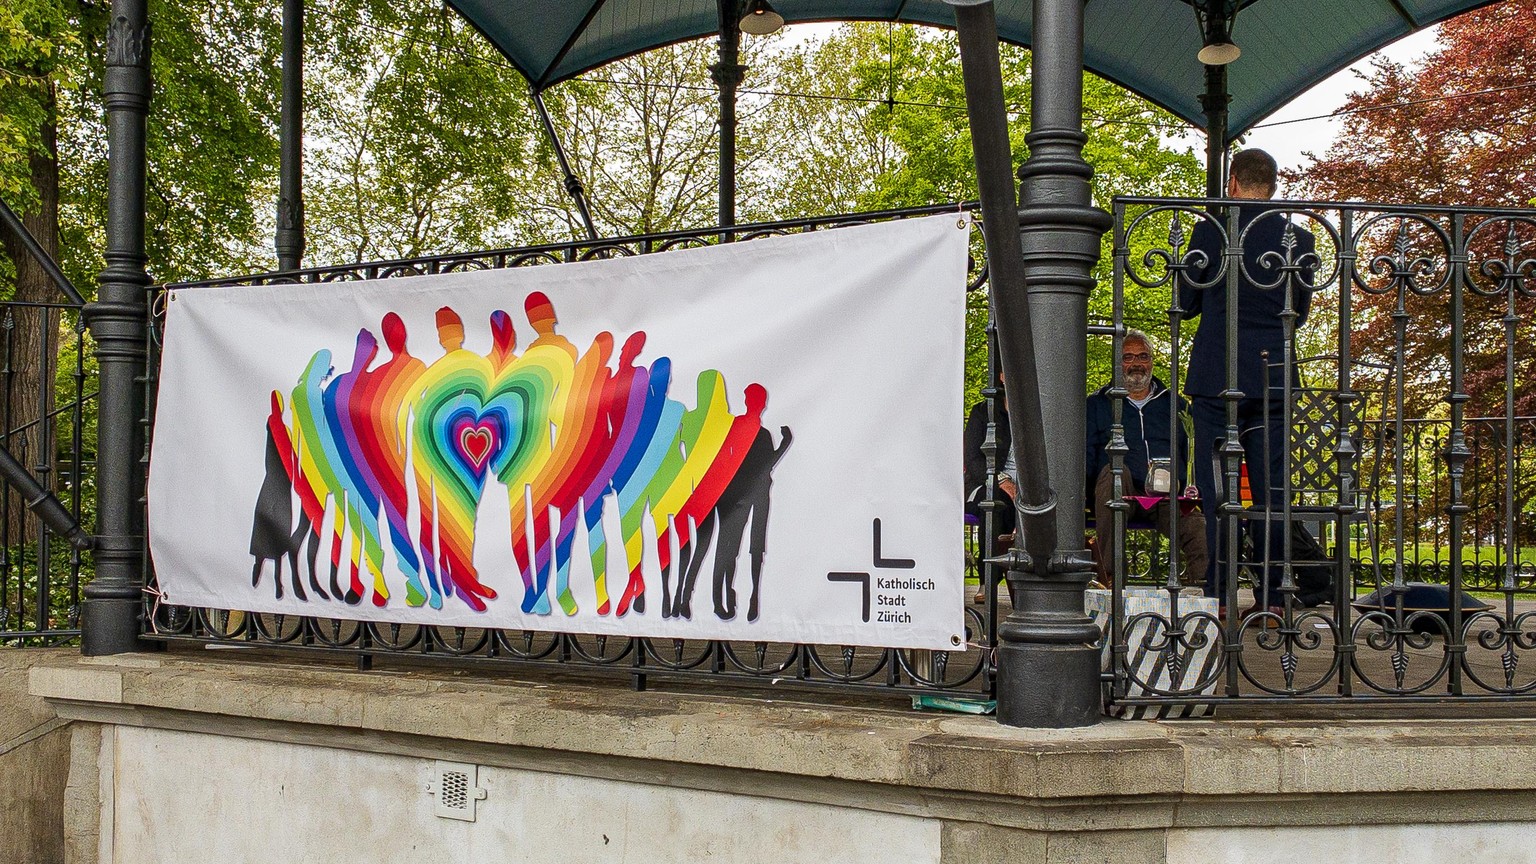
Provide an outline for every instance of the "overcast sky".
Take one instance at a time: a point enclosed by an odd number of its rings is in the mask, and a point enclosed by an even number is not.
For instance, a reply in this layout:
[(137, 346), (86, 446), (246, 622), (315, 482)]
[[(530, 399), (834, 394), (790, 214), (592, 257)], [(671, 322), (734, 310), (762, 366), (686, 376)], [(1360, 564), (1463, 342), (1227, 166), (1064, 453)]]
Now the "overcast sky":
[(1245, 146), (1261, 147), (1271, 153), (1282, 168), (1299, 168), (1310, 162), (1303, 154), (1309, 151), (1321, 158), (1341, 131), (1342, 123), (1336, 119), (1302, 120), (1328, 114), (1341, 108), (1349, 92), (1361, 90), (1364, 84), (1354, 72), (1368, 70), (1372, 57), (1385, 56), (1395, 61), (1411, 65), (1435, 48), (1436, 28), (1428, 28), (1394, 43), (1325, 80), (1262, 121), (1245, 139)]

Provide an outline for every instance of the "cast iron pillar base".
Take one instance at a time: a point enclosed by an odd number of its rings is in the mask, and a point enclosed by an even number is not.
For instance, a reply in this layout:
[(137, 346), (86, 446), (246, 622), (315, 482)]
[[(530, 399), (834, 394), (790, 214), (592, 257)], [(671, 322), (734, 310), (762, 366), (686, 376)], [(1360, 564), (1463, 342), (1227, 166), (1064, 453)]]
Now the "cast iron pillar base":
[(82, 655), (87, 656), (98, 656), (154, 650), (154, 646), (139, 639), (141, 605), (137, 597), (130, 600), (117, 598), (88, 597), (81, 607)]

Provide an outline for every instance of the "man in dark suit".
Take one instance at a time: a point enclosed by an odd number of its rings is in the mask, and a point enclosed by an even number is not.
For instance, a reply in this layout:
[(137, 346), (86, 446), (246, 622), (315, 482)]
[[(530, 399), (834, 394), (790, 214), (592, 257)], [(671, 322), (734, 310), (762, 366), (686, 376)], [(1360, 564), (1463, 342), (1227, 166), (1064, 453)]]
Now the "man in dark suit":
[[(1236, 275), (1237, 335), (1237, 424), (1255, 503), (1267, 501), (1277, 509), (1282, 502), (1283, 460), (1288, 438), (1280, 408), (1286, 389), (1282, 362), (1287, 334), (1306, 322), (1315, 263), (1315, 238), (1263, 204), (1277, 191), (1277, 165), (1272, 157), (1260, 149), (1247, 149), (1232, 157), (1228, 197), (1249, 201), (1238, 206), (1238, 235), (1229, 242), (1242, 245), (1241, 269)], [(1193, 459), (1198, 492), (1207, 505), (1207, 548), (1220, 551), (1206, 568), (1206, 596), (1220, 596), (1227, 559), (1225, 520), (1214, 518), (1218, 499), (1213, 455), (1226, 430), (1226, 368), (1230, 273), (1224, 273), (1224, 233), (1213, 220), (1203, 220), (1194, 230), (1185, 260), (1193, 265), (1179, 284), (1179, 302), (1185, 319), (1200, 318), (1190, 355), (1184, 391), (1190, 399), (1195, 439)], [(1276, 522), (1266, 532), (1252, 522), (1249, 533), (1258, 556), (1263, 558), (1267, 536), (1270, 559), (1279, 560), (1286, 526)], [(1266, 575), (1268, 606), (1277, 605), (1280, 568), (1274, 565)], [(1263, 407), (1266, 386), (1270, 391), (1271, 409), (1267, 418)], [(1262, 612), (1264, 592), (1255, 607)], [(1266, 427), (1269, 443), (1267, 455), (1264, 446)]]

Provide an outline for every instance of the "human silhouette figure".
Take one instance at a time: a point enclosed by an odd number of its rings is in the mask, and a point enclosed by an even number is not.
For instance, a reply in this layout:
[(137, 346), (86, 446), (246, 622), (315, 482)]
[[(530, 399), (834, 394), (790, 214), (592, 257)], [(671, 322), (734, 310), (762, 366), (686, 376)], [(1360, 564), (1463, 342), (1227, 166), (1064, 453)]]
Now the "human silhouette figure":
[(365, 566), (373, 582), (372, 602), (379, 607), (386, 606), (389, 594), (382, 575), (383, 554), (378, 522), (379, 500), (364, 464), (355, 453), (352, 443), (358, 439), (353, 420), (353, 405), (355, 391), (378, 351), (377, 340), (367, 329), (360, 329), (356, 337), (352, 366), (348, 371), (334, 378), (322, 395), (328, 430), (331, 435), (327, 452), (344, 492), (344, 513), (351, 531), (350, 580), (349, 596), (364, 594), (359, 568)]
[[(734, 618), (737, 610), (734, 580), (741, 540), (750, 514), (751, 528), (749, 549), (751, 584), (747, 621), (758, 619), (762, 563), (766, 548), (766, 536), (773, 470), (794, 438), (788, 426), (781, 426), (780, 443), (775, 448), (769, 431), (759, 426), (741, 464), (714, 504), (719, 517), (719, 544), (716, 552), (713, 582), (713, 598), (717, 616), (726, 620)], [(767, 391), (755, 384), (748, 387), (746, 393), (746, 414), (759, 418), (766, 405)]]
[[(635, 463), (626, 459), (640, 434), (645, 415), (648, 376), (646, 368), (633, 366), (633, 362), (644, 346), (644, 331), (637, 331), (626, 340), (620, 354), (618, 369), (608, 378), (596, 417), (597, 438), (590, 456), (595, 461), (601, 458), (580, 498), (580, 508), (588, 534), (588, 549), (593, 571), (598, 615), (609, 615), (610, 601), (606, 584), (606, 547), (602, 519), (604, 501), (624, 483)], [(557, 550), (558, 567), (569, 568), (570, 547), (574, 541), (577, 508), (563, 515)], [(557, 584), (563, 584), (566, 577), (557, 572)]]
[(637, 613), (645, 612), (645, 584), (642, 571), (643, 543), (642, 527), (652, 483), (670, 456), (677, 453), (677, 463), (669, 469), (674, 473), (681, 464), (681, 456), (677, 451), (678, 429), (686, 409), (681, 402), (668, 398), (671, 370), (671, 358), (661, 357), (649, 369), (645, 413), (635, 441), (644, 443), (644, 447), (633, 447), (616, 473), (614, 485), (621, 521), (622, 541), (629, 572), (627, 585), (616, 609), (616, 615), (623, 617), (632, 606)]
[(525, 352), (500, 375), (494, 389), (495, 393), (517, 392), (527, 408), (514, 452), (497, 473), (506, 488), (512, 515), (512, 547), (524, 585), (523, 613), (547, 615), (550, 611), (546, 569), (538, 563), (538, 552), (550, 541), (549, 512), (555, 492), (556, 475), (550, 468), (562, 422), (567, 422), (567, 401), (571, 395), (578, 350), (569, 340), (555, 332), (557, 321), (552, 304), (542, 292), (532, 292), (525, 300), (525, 313), (536, 335)]
[(294, 593), (300, 601), (307, 601), (300, 577), (297, 559), (297, 545), (292, 542), (294, 456), (291, 438), (284, 422), (282, 396), (277, 390), (271, 393), (271, 409), (267, 421), (265, 457), (265, 474), (254, 512), (250, 551), (255, 558), (252, 574), (252, 588), (258, 586), (264, 563), (269, 560), (273, 561), (276, 598), (282, 599), (284, 592), (282, 581), (282, 564), (284, 556), (289, 558)]
[[(664, 618), (682, 615), (686, 572), (695, 545), (690, 538), (696, 533), (703, 534), (698, 523), (708, 515), (708, 508), (690, 518), (685, 506), (724, 443), (732, 420), (726, 396), (723, 376), (717, 370), (704, 370), (697, 378), (695, 407), (684, 415), (680, 426), (679, 443), (683, 457), (675, 476), (661, 493), (652, 498), (653, 517), (656, 521), (658, 556), (663, 584), (662, 613)], [(665, 526), (671, 534), (678, 534), (678, 562), (672, 563), (669, 543), (662, 533)], [(669, 579), (676, 576), (675, 588), (669, 586)], [(700, 537), (704, 541), (697, 546), (707, 546), (707, 537)]]
[(553, 484), (549, 500), (560, 520), (560, 531), (538, 548), (537, 566), (542, 570), (552, 554), (555, 573), (555, 597), (566, 615), (576, 614), (577, 605), (568, 583), (570, 546), (576, 520), (582, 511), (581, 501), (593, 474), (603, 462), (611, 438), (606, 427), (607, 418), (603, 413), (603, 402), (612, 374), (606, 365), (613, 348), (612, 335), (605, 331), (597, 334), (591, 347), (576, 365), (552, 454), (545, 470)]
[[(409, 441), (407, 434), (411, 397), (427, 365), (407, 351), (405, 324), (397, 314), (390, 312), (382, 320), (381, 329), (391, 357), (376, 368), (363, 372), (347, 404), (351, 428), (362, 457), (358, 466), (367, 487), (377, 491), (377, 499), (381, 501), (398, 563), (406, 578), (406, 603), (419, 608), (428, 598), (420, 579), (421, 563), (417, 555), (408, 521), (409, 495), (406, 476)], [(440, 593), (434, 581), (432, 593)]]
[(332, 454), (334, 444), (324, 408), (325, 387), (333, 372), (330, 349), (322, 349), (313, 356), (292, 393), (293, 434), (297, 444), (296, 457), (300, 479), (297, 487), (304, 514), (299, 531), (312, 530), (308, 557), (313, 580), (315, 561), (326, 510), (335, 502), (336, 514), (333, 520), (329, 559), (331, 596), (353, 605), (361, 600), (360, 593), (343, 591), (339, 582), (343, 537), (346, 525), (345, 508), (345, 484), (339, 476)]
[[(503, 442), (508, 431), (506, 416), (486, 411), (490, 398), (492, 374), (489, 359), (463, 348), (464, 328), (459, 314), (445, 305), (435, 313), (439, 339), (445, 353), (421, 374), (418, 396), (413, 403), (413, 464), (421, 510), (420, 544), (423, 564), (431, 577), (433, 528), (436, 534), (436, 559), (443, 596), (451, 589), (474, 611), (483, 611), (497, 592), (479, 581), (473, 562), (474, 524), (479, 499), (489, 465), (495, 460), (496, 438)], [(468, 432), (490, 436), (480, 464), (463, 464), (462, 437)], [(455, 423), (469, 417), (482, 425), (456, 430)], [(432, 608), (441, 608), (442, 598), (434, 594), (427, 599)]]
[(719, 448), (709, 460), (703, 473), (694, 473), (693, 490), (678, 517), (680, 524), (683, 520), (698, 524), (697, 541), (686, 558), (687, 566), (683, 579), (679, 582), (677, 595), (673, 608), (674, 614), (691, 619), (691, 601), (697, 578), (718, 520), (717, 503), (741, 468), (761, 427), (761, 412), (766, 402), (766, 390), (755, 383), (746, 388), (745, 410), (741, 416), (730, 418), (728, 428)]

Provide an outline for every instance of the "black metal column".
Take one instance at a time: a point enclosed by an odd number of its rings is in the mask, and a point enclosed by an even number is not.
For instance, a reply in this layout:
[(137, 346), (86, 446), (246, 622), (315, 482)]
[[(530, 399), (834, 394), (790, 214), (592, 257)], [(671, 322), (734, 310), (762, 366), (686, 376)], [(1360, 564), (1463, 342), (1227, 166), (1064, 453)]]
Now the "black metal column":
[(719, 89), (719, 222), (721, 227), (733, 226), (736, 221), (736, 133), (737, 126), (736, 105), (737, 89), (744, 78), (746, 68), (739, 64), (739, 56), (741, 4), (736, 0), (719, 0), (720, 30), (718, 48), (718, 62), (711, 67), (712, 78)]
[(109, 146), (105, 268), (101, 276), (97, 300), (83, 307), (99, 360), (96, 577), (85, 589), (82, 615), (83, 651), (87, 656), (137, 651), (142, 587), (143, 525), (141, 455), (144, 441), (140, 413), (144, 404), (141, 384), (145, 361), (146, 295), (145, 243), (146, 119), (150, 98), (150, 32), (146, 0), (114, 0), (108, 36), (104, 88)]
[[(1109, 213), (1091, 206), (1091, 168), (1082, 157), (1083, 0), (1033, 0), (1031, 129), (1026, 138), (1031, 155), (1019, 172), (1022, 204), (1019, 217), (1042, 411), (1050, 488), (1056, 491), (1057, 552), (1046, 566), (1036, 561), (1028, 572), (1011, 568), (1007, 578), (1019, 606), (999, 628), (999, 720), (1008, 725), (1058, 728), (1096, 724), (1101, 713), (1098, 630), (1084, 612), (1084, 589), (1095, 573), (1085, 542), (1084, 506), (1087, 296), (1097, 282), (1091, 272), (1100, 255), (1101, 236), (1112, 226)], [(1005, 354), (1021, 341), (1000, 333)], [(1007, 391), (1010, 409), (1021, 404), (1014, 388)]]
[(302, 186), (303, 156), (303, 80), (304, 0), (283, 0), (282, 41), (282, 97), (280, 127), (280, 185), (276, 224), (275, 247), (280, 272), (301, 268), (305, 244)]
[(1225, 164), (1227, 149), (1229, 95), (1227, 69), (1225, 65), (1205, 65), (1206, 90), (1201, 97), (1201, 106), (1206, 119), (1207, 146), (1206, 151), (1206, 198), (1225, 198)]

